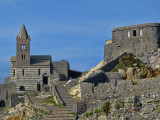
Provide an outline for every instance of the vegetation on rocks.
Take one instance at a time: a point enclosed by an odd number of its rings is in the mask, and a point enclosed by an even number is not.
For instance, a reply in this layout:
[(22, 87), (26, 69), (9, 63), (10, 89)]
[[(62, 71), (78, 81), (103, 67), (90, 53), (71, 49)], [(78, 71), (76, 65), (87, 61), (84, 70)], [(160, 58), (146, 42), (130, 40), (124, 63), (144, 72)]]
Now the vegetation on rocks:
[(53, 96), (48, 96), (45, 100), (45, 104), (54, 106), (61, 107), (61, 105), (56, 103), (54, 100)]
[(48, 115), (49, 114), (47, 110), (43, 108), (32, 105), (24, 105), (21, 103), (16, 106), (14, 107), (16, 108), (11, 108), (6, 111), (6, 115), (7, 115), (5, 118), (5, 120), (40, 120), (45, 119), (45, 115)]
[(109, 113), (111, 105), (110, 101), (108, 100), (109, 101), (105, 101), (101, 106), (100, 111), (101, 111), (105, 113)]
[(151, 68), (152, 67), (149, 67), (144, 63), (134, 56), (134, 55), (130, 53), (126, 55), (125, 55), (120, 58), (118, 64), (110, 71), (115, 72), (119, 72), (125, 80), (133, 80), (147, 78), (157, 77), (160, 73), (160, 70)]
[(125, 55), (120, 58), (118, 63), (112, 70), (112, 72), (118, 72), (118, 69), (122, 69), (127, 70), (127, 68), (132, 67), (134, 67), (134, 64), (137, 64), (137, 67), (140, 68), (145, 68), (145, 64), (143, 62), (136, 58), (135, 57), (132, 53), (128, 53), (130, 54)]

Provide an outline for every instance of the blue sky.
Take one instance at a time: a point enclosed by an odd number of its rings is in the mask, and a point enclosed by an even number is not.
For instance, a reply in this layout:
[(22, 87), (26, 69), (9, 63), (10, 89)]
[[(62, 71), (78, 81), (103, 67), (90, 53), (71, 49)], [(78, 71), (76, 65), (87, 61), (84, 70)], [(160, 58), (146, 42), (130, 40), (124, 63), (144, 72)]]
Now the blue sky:
[(18, 34), (23, 23), (24, 23), (31, 38), (31, 55), (52, 55), (52, 61), (58, 61), (64, 59), (68, 60), (72, 69), (83, 71), (87, 71), (98, 64), (103, 59), (104, 51), (104, 45), (106, 40), (112, 38), (112, 34), (111, 31), (114, 27), (118, 27), (137, 24), (156, 22), (160, 22), (160, 0), (0, 0), (0, 49), (1, 47), (0, 56), (0, 83), (2, 83), (4, 78), (9, 76), (10, 70), (10, 56), (16, 56), (16, 37)]

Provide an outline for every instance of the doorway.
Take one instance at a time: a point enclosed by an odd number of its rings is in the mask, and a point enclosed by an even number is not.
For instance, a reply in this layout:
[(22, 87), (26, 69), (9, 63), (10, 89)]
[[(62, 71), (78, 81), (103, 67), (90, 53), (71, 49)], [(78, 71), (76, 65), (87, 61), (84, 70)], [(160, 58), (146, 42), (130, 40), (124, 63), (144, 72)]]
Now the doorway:
[(43, 83), (44, 85), (48, 85), (48, 77), (47, 76), (43, 76)]
[(5, 102), (6, 101), (2, 100), (0, 102), (0, 108), (5, 107)]
[(37, 86), (37, 91), (41, 91), (41, 85), (38, 81)]

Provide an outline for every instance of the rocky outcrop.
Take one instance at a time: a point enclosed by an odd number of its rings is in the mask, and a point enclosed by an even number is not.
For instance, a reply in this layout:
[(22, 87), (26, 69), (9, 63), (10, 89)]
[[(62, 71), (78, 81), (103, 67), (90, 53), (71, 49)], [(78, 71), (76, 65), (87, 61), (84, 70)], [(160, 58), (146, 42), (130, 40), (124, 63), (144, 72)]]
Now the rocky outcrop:
[(81, 76), (78, 82), (79, 83), (83, 81), (89, 77), (93, 72), (99, 72), (96, 70), (98, 70), (106, 63), (103, 61), (101, 61), (97, 66), (91, 69), (88, 73), (83, 76)]
[(160, 69), (160, 49), (156, 49), (158, 50), (154, 50), (150, 52), (148, 52), (144, 54), (143, 53), (139, 55), (138, 56), (139, 59), (145, 63), (146, 63), (146, 65), (151, 67), (155, 69), (157, 68)]

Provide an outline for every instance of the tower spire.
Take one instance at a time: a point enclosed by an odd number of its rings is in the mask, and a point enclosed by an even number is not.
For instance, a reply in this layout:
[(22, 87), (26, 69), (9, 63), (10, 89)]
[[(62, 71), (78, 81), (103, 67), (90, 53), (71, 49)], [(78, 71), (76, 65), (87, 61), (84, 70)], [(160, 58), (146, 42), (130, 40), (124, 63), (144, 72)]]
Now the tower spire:
[(25, 25), (23, 24), (19, 33), (18, 38), (21, 39), (28, 39), (28, 35)]

